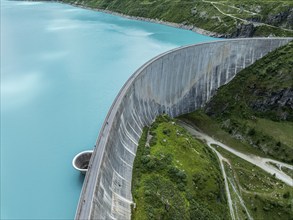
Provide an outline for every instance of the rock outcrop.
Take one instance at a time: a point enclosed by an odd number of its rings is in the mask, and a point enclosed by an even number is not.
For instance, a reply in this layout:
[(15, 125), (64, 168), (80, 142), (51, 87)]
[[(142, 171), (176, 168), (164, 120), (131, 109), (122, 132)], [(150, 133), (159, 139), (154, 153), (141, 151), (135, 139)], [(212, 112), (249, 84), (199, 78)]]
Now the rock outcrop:
[(254, 36), (255, 29), (255, 25), (254, 27), (253, 23), (245, 24), (241, 23), (243, 24), (238, 25), (236, 32), (234, 32), (231, 36), (231, 37), (236, 38), (236, 37), (241, 38), (251, 37)]
[(276, 119), (283, 120), (288, 120), (293, 121), (293, 117), (288, 111), (290, 108), (292, 112), (293, 110), (293, 90), (292, 88), (288, 88), (275, 92), (269, 92), (271, 91), (263, 92), (258, 90), (254, 92), (254, 96), (259, 97), (261, 97), (260, 98), (250, 104), (250, 107), (255, 111), (260, 112), (264, 112), (275, 111), (276, 113)]
[(289, 9), (280, 12), (276, 14), (274, 13), (269, 14), (266, 20), (266, 23), (271, 24), (269, 25), (280, 26), (288, 29), (292, 29), (293, 27), (293, 8), (287, 8)]

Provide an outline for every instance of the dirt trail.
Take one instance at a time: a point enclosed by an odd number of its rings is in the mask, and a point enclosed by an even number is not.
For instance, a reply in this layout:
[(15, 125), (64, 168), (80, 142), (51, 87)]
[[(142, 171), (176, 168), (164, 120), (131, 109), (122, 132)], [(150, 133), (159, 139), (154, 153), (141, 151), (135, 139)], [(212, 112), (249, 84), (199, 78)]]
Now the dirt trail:
[[(243, 199), (229, 177), (227, 176), (224, 165), (224, 162), (226, 162), (230, 165), (229, 161), (218, 152), (212, 145), (216, 145), (223, 148), (233, 154), (259, 167), (269, 173), (275, 175), (278, 179), (291, 186), (293, 186), (293, 182), (292, 178), (285, 174), (285, 173), (278, 169), (273, 165), (269, 164), (269, 162), (274, 163), (279, 167), (283, 166), (293, 170), (293, 166), (291, 165), (267, 158), (263, 158), (253, 155), (243, 153), (236, 150), (224, 144), (201, 132), (194, 126), (182, 121), (179, 121), (178, 124), (185, 128), (188, 131), (197, 138), (206, 142), (209, 147), (214, 151), (219, 159), (220, 165), (224, 180), (230, 214), (232, 220), (238, 219), (239, 217), (237, 211), (237, 207), (235, 201), (233, 202), (230, 190), (233, 190), (237, 197), (241, 205), (244, 209), (249, 220), (253, 220), (253, 218), (250, 214), (247, 208)], [(230, 189), (229, 185), (230, 183), (231, 189)]]
[(216, 154), (219, 159), (220, 163), (220, 167), (223, 175), (225, 186), (225, 188), (227, 195), (228, 204), (230, 212), (231, 219), (233, 220), (237, 219), (235, 217), (235, 211), (233, 207), (233, 202), (231, 196), (231, 194), (229, 186), (228, 180), (224, 166), (223, 161), (226, 161), (226, 158), (225, 158), (217, 151), (211, 146), (209, 144), (209, 146)]
[(288, 185), (292, 187), (293, 185), (293, 179), (285, 173), (272, 165), (269, 164), (269, 162), (275, 163), (279, 166), (283, 166), (293, 170), (293, 166), (279, 161), (267, 158), (264, 158), (257, 156), (240, 152), (222, 143), (203, 133), (197, 130), (192, 126), (184, 122), (180, 121), (180, 125), (187, 129), (190, 133), (194, 135), (198, 138), (205, 141), (209, 146), (216, 145), (245, 160), (259, 167), (272, 175), (275, 175), (276, 178), (282, 181)]
[[(228, 14), (224, 12), (216, 6), (216, 4), (220, 4), (227, 7), (231, 7), (237, 9), (239, 9), (233, 6), (230, 6), (217, 2), (202, 0), (202, 2), (209, 3), (218, 11), (222, 14), (226, 16), (230, 17), (234, 19), (242, 21), (246, 23), (253, 23), (255, 27), (256, 26), (266, 26), (274, 28), (278, 28), (283, 30), (293, 32), (293, 30), (280, 27), (275, 26), (260, 22), (255, 22), (246, 20), (235, 16), (231, 14)], [(246, 10), (243, 10), (250, 13), (254, 15), (257, 14)]]
[(233, 154), (259, 167), (265, 171), (271, 174), (276, 176), (276, 178), (282, 181), (290, 186), (293, 186), (293, 181), (291, 177), (285, 174), (285, 173), (278, 169), (273, 165), (269, 164), (269, 162), (274, 163), (279, 167), (283, 166), (293, 170), (293, 166), (288, 164), (267, 158), (263, 158), (253, 155), (240, 152), (224, 144), (201, 132), (194, 126), (182, 121), (179, 121), (178, 124), (185, 128), (188, 131), (197, 138), (206, 142), (209, 147), (215, 152), (219, 159), (220, 163), (220, 167), (223, 175), (227, 197), (230, 214), (232, 220), (238, 219), (239, 217), (237, 213), (237, 208), (232, 200), (229, 184), (230, 183), (232, 189), (235, 193), (241, 205), (244, 209), (246, 213), (249, 220), (253, 219), (248, 210), (241, 196), (235, 186), (227, 176), (223, 162), (230, 164), (228, 160), (219, 153), (212, 145), (216, 145), (223, 148)]

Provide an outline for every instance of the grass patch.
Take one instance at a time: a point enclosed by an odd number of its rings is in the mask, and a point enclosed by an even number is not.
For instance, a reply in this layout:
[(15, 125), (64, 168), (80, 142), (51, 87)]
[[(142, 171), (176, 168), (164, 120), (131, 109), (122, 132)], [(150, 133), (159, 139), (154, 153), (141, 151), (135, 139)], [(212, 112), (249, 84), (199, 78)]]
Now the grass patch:
[[(293, 129), (293, 122), (286, 122), (288, 121), (281, 122), (277, 122), (270, 120), (262, 118), (257, 118), (254, 120), (247, 120), (248, 127), (255, 128), (255, 130), (261, 131), (264, 133), (269, 136), (275, 137), (276, 140), (279, 141), (289, 147), (293, 148), (293, 139), (292, 135)], [(278, 144), (278, 143), (279, 142), (275, 143)]]
[(177, 117), (179, 119), (188, 123), (190, 123), (194, 126), (197, 127), (205, 133), (214, 138), (227, 145), (236, 149), (241, 152), (253, 154), (264, 157), (267, 156), (262, 152), (255, 148), (253, 148), (248, 144), (244, 141), (239, 140), (234, 137), (228, 132), (221, 128), (221, 124), (212, 118), (207, 115), (201, 110), (197, 110), (197, 111)]
[[(247, 210), (245, 206), (243, 206), (241, 199), (241, 195), (239, 187), (237, 183), (235, 182), (234, 175), (233, 171), (230, 165), (226, 162), (224, 162), (224, 168), (226, 172), (228, 180), (228, 184), (231, 197), (231, 198), (233, 202), (233, 209), (235, 210), (234, 214), (236, 219), (249, 219), (249, 216), (251, 216), (249, 210)], [(239, 195), (240, 193), (240, 197), (239, 199)]]
[(165, 116), (159, 116), (150, 128), (145, 128), (142, 136), (140, 140), (133, 168), (132, 191), (135, 206), (132, 210), (132, 219), (229, 219), (229, 217), (223, 181), (216, 155), (206, 146), (201, 142), (193, 138), (187, 131), (176, 124), (176, 122)]
[[(254, 219), (293, 219), (292, 206), (293, 192), (292, 188), (256, 166), (232, 154), (221, 147), (216, 147), (217, 151), (223, 156), (229, 160), (229, 165), (225, 166), (227, 173), (228, 177), (235, 183), (239, 192), (242, 197), (249, 212)], [(242, 207), (239, 204), (238, 207)]]

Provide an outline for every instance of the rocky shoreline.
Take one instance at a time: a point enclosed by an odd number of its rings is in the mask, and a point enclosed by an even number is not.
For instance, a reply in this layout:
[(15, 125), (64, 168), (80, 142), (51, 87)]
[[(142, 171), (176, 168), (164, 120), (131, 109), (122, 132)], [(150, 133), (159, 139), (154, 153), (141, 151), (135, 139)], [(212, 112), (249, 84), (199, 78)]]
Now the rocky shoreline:
[(146, 18), (142, 17), (132, 16), (121, 13), (115, 12), (108, 10), (96, 8), (94, 8), (82, 5), (83, 4), (73, 3), (69, 3), (61, 1), (51, 1), (49, 2), (54, 2), (71, 5), (77, 7), (90, 10), (96, 11), (123, 17), (128, 19), (137, 20), (161, 24), (177, 28), (179, 28), (192, 31), (200, 34), (212, 37), (221, 38), (228, 38), (229, 36), (221, 34), (219, 34), (215, 32), (208, 31), (194, 26), (192, 25), (187, 25), (175, 23), (164, 21), (157, 19)]
[[(112, 11), (105, 9), (101, 9), (93, 7), (86, 6), (82, 4), (77, 1), (73, 2), (67, 2), (60, 0), (24, 0), (25, 1), (34, 1), (53, 2), (65, 4), (70, 5), (81, 8), (105, 13), (110, 14), (117, 16), (123, 17), (128, 19), (137, 20), (155, 23), (183, 29), (188, 30), (204, 35), (212, 37), (221, 38), (241, 38), (254, 37), (257, 29), (258, 23), (251, 21), (252, 22), (238, 24), (234, 32), (222, 34), (202, 29), (193, 25), (186, 25), (186, 23), (185, 22), (181, 23), (175, 23), (157, 19), (143, 17), (133, 16), (117, 12)], [(268, 35), (265, 36), (270, 37), (276, 36), (272, 33)], [(23, 1), (23, 0), (19, 0), (19, 1)]]

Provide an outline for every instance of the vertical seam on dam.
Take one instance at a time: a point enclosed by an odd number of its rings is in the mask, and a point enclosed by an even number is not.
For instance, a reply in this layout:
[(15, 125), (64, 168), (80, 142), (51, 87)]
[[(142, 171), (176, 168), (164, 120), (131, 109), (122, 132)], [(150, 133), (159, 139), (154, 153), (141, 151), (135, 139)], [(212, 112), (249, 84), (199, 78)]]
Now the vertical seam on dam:
[(137, 70), (124, 85), (115, 99), (108, 113), (97, 140), (96, 144), (84, 182), (75, 218), (80, 219), (131, 219), (131, 204), (132, 198), (131, 191), (132, 167), (140, 135), (144, 126), (149, 126), (158, 114), (166, 113), (173, 117), (193, 111), (202, 106), (212, 97), (220, 86), (229, 82), (239, 71), (248, 66), (271, 51), (289, 42), (292, 38), (249, 38), (218, 41), (181, 47), (162, 54), (149, 61)]

